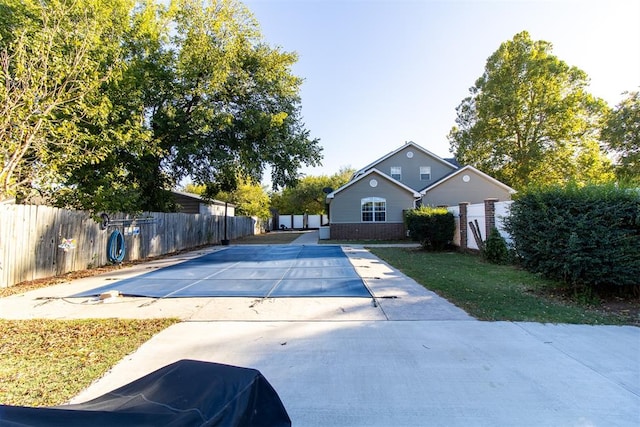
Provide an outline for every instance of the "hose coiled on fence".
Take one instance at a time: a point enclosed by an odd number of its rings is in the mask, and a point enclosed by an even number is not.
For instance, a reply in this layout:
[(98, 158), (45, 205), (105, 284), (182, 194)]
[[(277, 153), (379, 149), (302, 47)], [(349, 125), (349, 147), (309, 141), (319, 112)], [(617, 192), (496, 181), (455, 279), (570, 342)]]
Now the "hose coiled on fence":
[(124, 260), (126, 248), (124, 236), (122, 234), (118, 229), (112, 232), (109, 238), (107, 248), (107, 256), (109, 261), (113, 263), (120, 263)]

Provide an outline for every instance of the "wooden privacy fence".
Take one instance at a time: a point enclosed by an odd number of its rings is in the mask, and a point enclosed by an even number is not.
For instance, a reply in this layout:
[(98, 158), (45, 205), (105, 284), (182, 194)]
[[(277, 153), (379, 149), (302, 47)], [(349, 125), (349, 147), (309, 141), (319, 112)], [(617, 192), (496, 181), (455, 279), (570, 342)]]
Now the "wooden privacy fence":
[[(60, 275), (70, 272), (109, 264), (107, 249), (110, 236), (116, 230), (123, 234), (126, 247), (124, 261), (132, 261), (167, 254), (204, 245), (219, 244), (225, 237), (224, 216), (175, 213), (147, 213), (137, 216), (115, 214), (109, 217), (108, 227), (92, 218), (88, 212), (64, 210), (47, 206), (0, 204), (0, 287), (9, 287), (21, 282)], [(234, 239), (259, 233), (261, 225), (256, 219), (247, 217), (227, 217), (227, 239)]]

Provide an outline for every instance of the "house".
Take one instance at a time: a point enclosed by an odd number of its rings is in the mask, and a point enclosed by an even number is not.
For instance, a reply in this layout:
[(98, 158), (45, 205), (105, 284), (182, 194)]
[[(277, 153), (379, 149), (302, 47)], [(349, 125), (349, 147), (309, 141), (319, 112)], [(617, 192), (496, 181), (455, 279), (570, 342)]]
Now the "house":
[(457, 206), (460, 202), (479, 203), (489, 198), (495, 198), (499, 200), (510, 200), (515, 190), (475, 168), (471, 166), (460, 166), (454, 160), (441, 158), (413, 142), (407, 142), (402, 146), (356, 172), (348, 183), (327, 195), (327, 203), (329, 207), (329, 233), (331, 239), (396, 239), (405, 237), (404, 211), (420, 206)]
[[(173, 190), (172, 193), (181, 213), (197, 214), (223, 216), (225, 215), (225, 203), (218, 200), (208, 201), (196, 194), (178, 191)], [(229, 203), (227, 206), (227, 216), (235, 216), (235, 205)]]

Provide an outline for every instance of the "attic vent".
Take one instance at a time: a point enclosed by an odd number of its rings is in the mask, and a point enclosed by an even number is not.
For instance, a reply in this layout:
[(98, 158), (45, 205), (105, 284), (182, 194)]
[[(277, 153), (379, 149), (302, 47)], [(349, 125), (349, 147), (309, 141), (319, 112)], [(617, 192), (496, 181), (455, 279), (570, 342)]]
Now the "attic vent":
[(408, 151), (406, 154), (407, 158), (412, 158), (414, 155), (415, 154), (411, 151)]

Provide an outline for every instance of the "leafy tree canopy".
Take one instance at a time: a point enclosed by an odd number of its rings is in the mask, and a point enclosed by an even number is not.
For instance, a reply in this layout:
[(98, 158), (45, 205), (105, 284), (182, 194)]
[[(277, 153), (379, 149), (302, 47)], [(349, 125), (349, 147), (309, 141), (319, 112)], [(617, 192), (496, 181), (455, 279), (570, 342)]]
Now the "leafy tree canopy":
[(0, 102), (4, 109), (0, 122), (1, 163), (0, 198), (37, 192), (61, 205), (96, 210), (173, 210), (168, 190), (187, 175), (197, 183), (231, 191), (241, 184), (235, 177), (244, 176), (256, 183), (269, 168), (275, 188), (295, 183), (301, 165), (318, 165), (322, 156), (318, 139), (311, 139), (301, 120), (299, 91), (302, 80), (290, 72), (297, 55), (270, 47), (262, 41), (257, 23), (247, 8), (235, 0), (174, 0), (167, 4), (150, 0), (78, 0), (73, 2), (0, 0)]
[(120, 40), (125, 35), (121, 21), (127, 22), (132, 2), (127, 0), (115, 0), (107, 3), (93, 0), (79, 0), (71, 2), (28, 0), (24, 1), (2, 0), (0, 4), (0, 171), (0, 199), (11, 197), (23, 199), (57, 193), (73, 169), (95, 165), (105, 159), (108, 153), (126, 142), (115, 135), (119, 132), (106, 126), (112, 110), (112, 102), (103, 89), (117, 79), (123, 68)]
[(317, 140), (310, 140), (308, 131), (303, 128), (300, 117), (300, 101), (298, 93), (302, 80), (292, 75), (290, 69), (297, 59), (297, 55), (268, 47), (261, 40), (257, 22), (242, 4), (234, 0), (212, 1), (203, 7), (200, 0), (174, 0), (169, 12), (175, 27), (175, 34), (172, 38), (176, 56), (172, 96), (154, 117), (155, 135), (161, 140), (175, 179), (189, 175), (198, 183), (214, 183), (222, 179), (233, 187), (235, 183), (227, 177), (245, 176), (257, 183), (262, 177), (265, 166), (271, 166), (271, 179), (276, 188), (296, 182), (298, 168), (303, 165), (318, 165), (320, 160), (320, 148)]
[(618, 105), (612, 111), (602, 131), (602, 139), (617, 156), (616, 173), (619, 178), (623, 180), (637, 183), (640, 182), (640, 93), (636, 90), (635, 92), (627, 93), (627, 97)]
[(551, 54), (552, 45), (545, 41), (533, 41), (527, 32), (522, 32), (503, 44), (488, 58), (484, 73), (470, 90), (470, 94), (457, 108), (456, 125), (449, 134), (450, 147), (459, 162), (473, 165), (517, 189), (521, 189), (531, 183), (546, 184), (574, 181), (591, 182), (607, 181), (613, 178), (609, 162), (600, 149), (598, 138), (601, 123), (608, 109), (607, 104), (587, 93), (588, 77), (584, 72), (567, 64)]
[(325, 175), (317, 176), (308, 176), (303, 178), (294, 186), (289, 186), (285, 188), (280, 192), (272, 194), (271, 199), (271, 206), (283, 214), (300, 214), (304, 213), (313, 214), (321, 214), (325, 213), (326, 194), (323, 190), (327, 188), (335, 190), (349, 181), (355, 172), (353, 168), (341, 168), (338, 172), (330, 176)]

